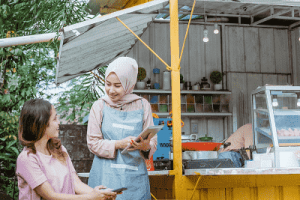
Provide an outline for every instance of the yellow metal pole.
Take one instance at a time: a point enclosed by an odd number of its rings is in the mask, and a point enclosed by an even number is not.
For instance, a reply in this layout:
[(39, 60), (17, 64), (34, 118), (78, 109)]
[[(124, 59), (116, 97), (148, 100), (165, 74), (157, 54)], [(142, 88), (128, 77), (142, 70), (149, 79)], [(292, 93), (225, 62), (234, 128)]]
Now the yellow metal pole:
[(180, 90), (180, 77), (179, 58), (179, 34), (178, 11), (178, 0), (169, 0), (170, 12), (170, 35), (171, 57), (171, 69), (172, 97), (172, 106), (173, 118), (172, 116), (173, 132), (173, 173), (175, 176), (174, 188), (175, 199), (184, 199), (182, 192), (184, 187), (183, 185), (182, 166), (182, 157), (181, 134), (181, 113)]

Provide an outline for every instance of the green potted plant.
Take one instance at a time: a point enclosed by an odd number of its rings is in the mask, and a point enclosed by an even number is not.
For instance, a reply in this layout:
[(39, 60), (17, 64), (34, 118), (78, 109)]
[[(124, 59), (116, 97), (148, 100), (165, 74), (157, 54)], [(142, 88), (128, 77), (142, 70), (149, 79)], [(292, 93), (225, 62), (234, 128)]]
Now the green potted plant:
[(223, 74), (221, 72), (217, 71), (213, 71), (210, 75), (210, 79), (213, 84), (214, 82), (214, 90), (220, 90), (222, 89), (222, 85), (221, 83), (223, 76)]
[(184, 75), (180, 74), (180, 90), (183, 90), (184, 84), (185, 80), (184, 82), (183, 76)]
[(144, 68), (140, 67), (138, 67), (137, 83), (137, 85), (136, 83), (137, 89), (145, 89), (146, 83), (143, 81), (146, 77), (146, 70)]

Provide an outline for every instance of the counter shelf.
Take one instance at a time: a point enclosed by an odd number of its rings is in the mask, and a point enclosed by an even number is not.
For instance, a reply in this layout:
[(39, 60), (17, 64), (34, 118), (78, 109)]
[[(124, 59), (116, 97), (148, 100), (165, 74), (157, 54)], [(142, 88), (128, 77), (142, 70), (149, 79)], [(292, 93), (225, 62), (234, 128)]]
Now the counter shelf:
[(148, 175), (150, 176), (165, 175), (170, 176), (171, 175), (170, 172), (172, 170), (160, 170), (158, 171), (148, 171)]
[[(279, 143), (279, 147), (281, 143), (300, 143), (300, 136), (278, 136), (278, 141), (280, 144)], [(271, 132), (270, 128), (262, 127), (257, 127), (255, 130), (271, 139), (272, 139), (272, 135), (268, 134), (270, 133), (271, 133)]]
[[(148, 171), (148, 175), (151, 176), (164, 175), (168, 175), (168, 176), (172, 175), (170, 173), (171, 170), (161, 170), (157, 171)], [(89, 177), (89, 173), (77, 173), (78, 176), (81, 177), (87, 178)]]
[[(280, 109), (272, 111), (274, 112), (274, 115), (300, 115), (300, 110), (298, 109)], [(254, 111), (258, 113), (264, 114), (268, 115), (269, 113), (267, 109), (255, 109)]]
[[(182, 90), (181, 93), (181, 117), (201, 117), (222, 118), (232, 116), (232, 114), (229, 110), (230, 99), (231, 91), (204, 91), (186, 90)], [(160, 117), (170, 117), (169, 113), (172, 109), (172, 104), (171, 91), (167, 90), (155, 89), (148, 89), (146, 90), (134, 90), (133, 92), (149, 101), (153, 112)]]
[[(183, 94), (225, 94), (230, 95), (231, 93), (231, 91), (212, 91), (190, 90), (181, 90), (180, 93)], [(147, 89), (145, 90), (134, 90), (133, 93), (137, 93), (152, 94), (171, 94), (171, 92), (170, 90), (154, 89)]]
[(225, 175), (268, 175), (289, 174), (300, 174), (300, 167), (297, 167), (293, 168), (222, 168), (202, 169), (185, 169), (184, 172), (185, 176), (189, 176), (196, 175), (195, 172), (197, 172), (204, 176), (216, 175), (220, 176)]

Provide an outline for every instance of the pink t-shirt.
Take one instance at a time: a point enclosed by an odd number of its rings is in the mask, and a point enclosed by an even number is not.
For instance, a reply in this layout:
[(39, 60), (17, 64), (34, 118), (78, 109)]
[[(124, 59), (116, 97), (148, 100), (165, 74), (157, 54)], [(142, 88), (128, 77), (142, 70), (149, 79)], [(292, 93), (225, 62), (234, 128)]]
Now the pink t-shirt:
[[(46, 181), (48, 181), (53, 188), (55, 192), (60, 193), (70, 194), (74, 194), (74, 185), (72, 182), (72, 178), (70, 175), (70, 170), (72, 174), (75, 170), (69, 157), (69, 155), (67, 159), (68, 165), (64, 165), (59, 161), (51, 156), (41, 153), (37, 151), (38, 155), (31, 153), (27, 154), (29, 150), (25, 147), (18, 157), (17, 162), (17, 168), (16, 172), (18, 176), (19, 200), (40, 200), (41, 198), (35, 191), (34, 189)], [(67, 152), (64, 146), (62, 146), (63, 151)]]

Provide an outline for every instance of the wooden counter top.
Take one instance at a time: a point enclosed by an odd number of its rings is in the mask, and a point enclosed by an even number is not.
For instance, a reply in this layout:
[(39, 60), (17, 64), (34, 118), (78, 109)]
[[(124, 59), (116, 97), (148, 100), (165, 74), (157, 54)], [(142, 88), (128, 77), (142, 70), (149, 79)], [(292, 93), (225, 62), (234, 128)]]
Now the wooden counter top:
[(195, 172), (199, 173), (204, 176), (213, 175), (269, 175), (267, 174), (271, 175), (282, 174), (280, 175), (287, 174), (300, 174), (300, 167), (295, 167), (297, 168), (223, 168), (203, 169), (185, 169), (184, 171), (186, 176), (192, 175), (196, 175)]

